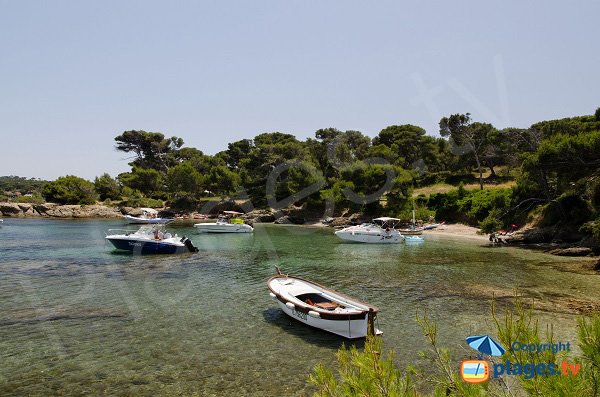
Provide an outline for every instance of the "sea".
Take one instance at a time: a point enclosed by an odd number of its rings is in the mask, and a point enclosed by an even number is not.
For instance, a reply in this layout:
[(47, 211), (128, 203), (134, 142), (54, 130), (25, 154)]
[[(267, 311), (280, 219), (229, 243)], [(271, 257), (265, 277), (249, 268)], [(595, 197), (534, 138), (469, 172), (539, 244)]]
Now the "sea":
[(395, 352), (396, 365), (403, 370), (409, 366), (431, 369), (430, 364), (419, 354), (430, 347), (414, 317), (425, 315), (438, 326), (438, 344), (448, 348), (458, 369), (459, 361), (477, 355), (464, 341), (469, 335), (496, 334), (491, 308), (494, 298), (499, 315), (511, 305), (513, 293), (522, 294), (527, 304), (533, 304), (542, 331), (551, 325), (556, 338), (576, 345), (577, 304), (600, 300), (599, 276), (583, 269), (584, 260), (560, 257), (514, 247), (492, 246), (486, 241), (426, 233), (424, 242), (380, 245), (344, 243), (334, 235), (332, 228), (285, 225), (257, 224), (253, 234), (196, 234), (192, 223), (173, 223), (166, 229), (191, 239), (200, 252), (176, 255), (146, 256), (118, 253), (104, 238), (110, 229), (132, 228), (120, 220), (7, 219), (0, 225), (0, 396), (161, 396), (184, 395), (211, 396), (309, 396), (317, 390), (306, 381), (316, 364), (322, 363), (336, 372), (336, 352), (342, 345), (362, 347), (363, 341), (350, 341), (304, 325), (286, 316), (269, 296), (266, 280), (280, 267), (285, 273), (314, 281), (379, 307), (377, 325), (383, 332), (384, 350)]

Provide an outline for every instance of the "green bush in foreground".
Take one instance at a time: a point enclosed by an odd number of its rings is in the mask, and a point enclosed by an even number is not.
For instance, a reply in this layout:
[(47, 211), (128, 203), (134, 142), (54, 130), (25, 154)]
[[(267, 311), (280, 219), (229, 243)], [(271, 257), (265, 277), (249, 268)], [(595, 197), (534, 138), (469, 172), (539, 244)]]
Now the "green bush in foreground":
[[(447, 349), (440, 348), (437, 343), (437, 325), (425, 316), (416, 315), (416, 319), (428, 342), (429, 350), (421, 356), (430, 360), (435, 368), (433, 375), (426, 376), (419, 368), (412, 368), (402, 371), (394, 365), (394, 351), (383, 354), (381, 338), (368, 336), (362, 353), (355, 346), (349, 350), (343, 345), (336, 354), (339, 367), (337, 377), (330, 368), (317, 364), (308, 380), (318, 389), (314, 396), (326, 397), (367, 396), (466, 396), (598, 396), (600, 392), (600, 314), (578, 320), (578, 345), (582, 353), (578, 356), (563, 352), (557, 354), (547, 350), (539, 353), (512, 350), (510, 346), (515, 339), (524, 344), (547, 342), (554, 342), (552, 328), (547, 329), (542, 340), (537, 321), (533, 316), (533, 309), (526, 309), (520, 298), (516, 296), (513, 309), (506, 312), (500, 317), (492, 303), (492, 313), (500, 342), (508, 348), (503, 357), (495, 359), (500, 362), (544, 364), (551, 363), (559, 364), (565, 361), (582, 365), (578, 376), (535, 376), (528, 379), (527, 375), (515, 376), (503, 375), (482, 384), (470, 384), (462, 381), (457, 362), (452, 360)], [(420, 389), (432, 390), (431, 394), (424, 394)]]

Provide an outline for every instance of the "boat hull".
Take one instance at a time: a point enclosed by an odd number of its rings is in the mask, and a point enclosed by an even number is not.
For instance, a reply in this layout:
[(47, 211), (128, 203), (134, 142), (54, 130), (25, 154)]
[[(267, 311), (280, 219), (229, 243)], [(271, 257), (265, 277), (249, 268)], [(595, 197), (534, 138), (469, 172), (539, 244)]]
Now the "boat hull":
[(364, 314), (364, 318), (356, 319), (349, 319), (329, 320), (318, 318), (314, 318), (307, 314), (294, 308), (290, 309), (285, 303), (278, 301), (279, 306), (285, 314), (292, 318), (309, 326), (329, 332), (349, 339), (363, 338), (367, 336), (368, 332), (368, 314)]
[(207, 223), (202, 223), (198, 224), (193, 225), (199, 233), (253, 233), (253, 228), (246, 224), (229, 224)]
[(118, 250), (128, 251), (136, 253), (147, 254), (172, 254), (188, 252), (187, 246), (161, 241), (143, 241), (122, 237), (107, 237), (106, 239)]
[(400, 229), (399, 232), (404, 235), (409, 236), (409, 235), (416, 236), (424, 234), (422, 229)]

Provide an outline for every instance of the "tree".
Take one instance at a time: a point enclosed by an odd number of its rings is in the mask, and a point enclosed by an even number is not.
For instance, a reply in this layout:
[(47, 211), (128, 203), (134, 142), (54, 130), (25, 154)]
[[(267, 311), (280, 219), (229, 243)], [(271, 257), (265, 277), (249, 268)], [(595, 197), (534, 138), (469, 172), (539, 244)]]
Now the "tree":
[(343, 132), (334, 128), (318, 129), (315, 133), (316, 140), (308, 139), (305, 144), (310, 154), (313, 158), (313, 162), (319, 167), (323, 175), (328, 179), (336, 180), (339, 176), (340, 169), (351, 164), (355, 161), (365, 159), (368, 155), (368, 151), (371, 145), (371, 139), (358, 131), (350, 130)]
[(47, 201), (62, 204), (95, 204), (97, 196), (95, 190), (94, 184), (82, 178), (75, 176), (67, 175), (47, 184), (42, 190), (42, 194)]
[(223, 157), (228, 167), (232, 169), (236, 169), (240, 167), (240, 164), (243, 158), (247, 157), (250, 152), (254, 147), (253, 141), (249, 139), (245, 139), (228, 144), (228, 149), (223, 153)]
[(176, 162), (176, 158), (174, 154), (184, 143), (182, 139), (174, 136), (167, 139), (162, 133), (152, 132), (148, 132), (141, 130), (132, 130), (124, 132), (115, 138), (117, 150), (127, 153), (133, 152), (136, 158), (129, 165), (142, 168), (153, 168), (161, 171), (165, 171)]
[(189, 195), (194, 195), (200, 193), (202, 190), (202, 186), (204, 182), (204, 178), (194, 167), (190, 161), (186, 161), (175, 166), (169, 169), (167, 173), (167, 185), (170, 192), (178, 196)]
[(440, 121), (440, 134), (444, 137), (450, 137), (453, 142), (460, 147), (464, 148), (464, 154), (470, 153), (473, 157), (476, 163), (479, 174), (480, 189), (483, 190), (482, 161), (481, 157), (488, 148), (489, 142), (488, 135), (495, 130), (491, 124), (483, 123), (472, 123), (469, 112), (465, 114), (456, 114), (449, 117), (443, 117)]
[(121, 187), (117, 181), (111, 177), (108, 173), (104, 173), (101, 177), (96, 177), (94, 182), (95, 190), (99, 195), (101, 200), (111, 199), (112, 200), (117, 200), (121, 198)]
[(155, 169), (147, 169), (136, 167), (133, 168), (131, 173), (123, 173), (118, 176), (119, 181), (125, 186), (135, 190), (138, 190), (147, 196), (151, 196), (155, 192), (163, 191), (164, 185), (164, 179), (160, 172)]
[(239, 185), (239, 176), (224, 165), (216, 165), (211, 167), (206, 177), (206, 184), (209, 190), (213, 193), (227, 195), (235, 192)]
[(387, 127), (381, 131), (373, 140), (373, 147), (382, 144), (390, 148), (395, 155), (397, 164), (405, 168), (409, 168), (417, 161), (423, 158), (423, 148), (424, 138), (426, 133), (424, 129), (413, 125), (408, 124), (406, 125), (396, 125)]

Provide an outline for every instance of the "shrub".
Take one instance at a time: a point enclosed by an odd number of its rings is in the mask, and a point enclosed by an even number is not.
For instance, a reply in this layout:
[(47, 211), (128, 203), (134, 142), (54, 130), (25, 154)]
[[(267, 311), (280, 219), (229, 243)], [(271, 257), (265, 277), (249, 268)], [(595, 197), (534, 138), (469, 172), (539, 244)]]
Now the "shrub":
[(95, 178), (94, 184), (96, 192), (98, 193), (102, 201), (109, 199), (114, 200), (119, 200), (121, 195), (121, 187), (118, 182), (106, 173), (101, 176)]
[(164, 206), (163, 201), (151, 198), (142, 197), (140, 198), (130, 198), (121, 202), (120, 206), (135, 207), (161, 208)]
[[(437, 325), (425, 316), (417, 314), (416, 319), (428, 343), (429, 350), (421, 353), (421, 357), (428, 359), (433, 364), (427, 367), (427, 371), (412, 367), (404, 373), (393, 364), (394, 351), (383, 354), (381, 337), (367, 337), (363, 352), (354, 347), (349, 350), (343, 346), (337, 351), (338, 376), (321, 364), (316, 365), (307, 381), (318, 388), (314, 396), (421, 396), (409, 374), (422, 378), (425, 388), (433, 390), (433, 396), (503, 396), (522, 395), (521, 391), (530, 396), (556, 396), (560, 395), (597, 396), (600, 391), (600, 313), (588, 318), (578, 318), (578, 345), (582, 353), (578, 357), (565, 352), (554, 353), (550, 350), (532, 351), (507, 349), (501, 360), (523, 365), (523, 363), (542, 364), (554, 363), (560, 367), (559, 362), (568, 361), (582, 365), (578, 376), (529, 376), (525, 373), (511, 377), (519, 384), (510, 383), (503, 374), (496, 381), (479, 384), (464, 383), (460, 378), (457, 365), (447, 350), (437, 345)], [(492, 302), (492, 315), (500, 343), (509, 348), (517, 340), (524, 345), (539, 344), (542, 339), (537, 321), (533, 315), (533, 308), (526, 309), (520, 297), (515, 296), (512, 308), (507, 309), (503, 315), (498, 313)], [(548, 327), (543, 337), (545, 341), (553, 342), (552, 327)]]
[(493, 209), (504, 210), (509, 207), (511, 196), (511, 189), (487, 189), (485, 190), (480, 190), (472, 191), (462, 199), (458, 203), (461, 211), (465, 212), (473, 221), (482, 221), (487, 218), (489, 214)]
[(51, 202), (55, 202), (59, 204), (94, 204), (97, 197), (94, 186), (91, 182), (77, 176), (67, 175), (47, 184), (42, 190), (42, 194), (47, 201)]
[(600, 241), (600, 220), (596, 220), (594, 221), (586, 222), (580, 227), (579, 231), (582, 233), (588, 234), (593, 236), (598, 240)]
[(200, 200), (190, 195), (186, 195), (174, 199), (168, 203), (169, 207), (173, 210), (178, 211), (187, 211), (199, 209), (198, 208), (200, 204)]
[(458, 205), (459, 198), (458, 193), (455, 189), (447, 193), (440, 193), (432, 194), (429, 198), (427, 205), (430, 208), (435, 208), (435, 213), (436, 219), (451, 222), (460, 221), (463, 219), (459, 211), (459, 203)]
[(498, 209), (493, 209), (485, 219), (479, 222), (479, 227), (481, 228), (481, 232), (486, 233), (491, 233), (499, 230), (503, 228), (504, 226), (503, 222), (500, 221), (499, 218), (501, 214)]
[(415, 396), (415, 389), (409, 377), (403, 374), (394, 366), (394, 351), (390, 352), (386, 355), (382, 354), (382, 339), (378, 337), (368, 336), (365, 345), (365, 350), (361, 352), (354, 346), (349, 350), (342, 346), (336, 354), (339, 365), (339, 380), (334, 376), (332, 371), (320, 364), (315, 367), (308, 381), (319, 388), (319, 393), (315, 393), (315, 396), (371, 396), (375, 397), (400, 396)]
[(38, 193), (37, 193), (30, 196), (21, 196), (17, 197), (11, 201), (18, 203), (26, 203), (41, 204), (45, 202), (44, 198)]

